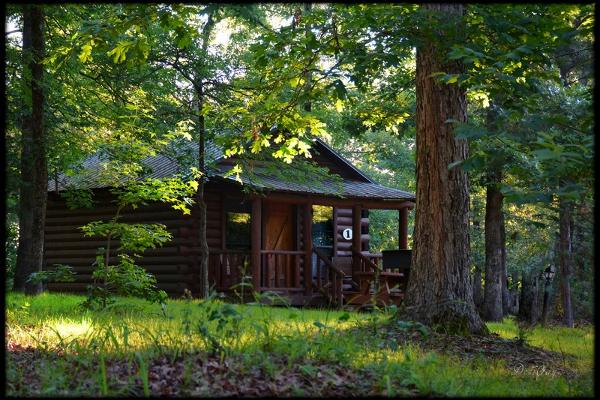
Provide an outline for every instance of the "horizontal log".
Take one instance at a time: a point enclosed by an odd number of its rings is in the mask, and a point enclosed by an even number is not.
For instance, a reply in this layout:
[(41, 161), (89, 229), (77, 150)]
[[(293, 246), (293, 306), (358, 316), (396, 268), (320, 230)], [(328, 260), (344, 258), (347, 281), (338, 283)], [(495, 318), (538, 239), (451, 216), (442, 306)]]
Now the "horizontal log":
[[(291, 204), (305, 204), (322, 205), (340, 207), (348, 207), (358, 205), (365, 209), (389, 209), (414, 208), (415, 204), (414, 201), (407, 200), (389, 199), (357, 198), (339, 198), (331, 196), (324, 196), (307, 194), (305, 193), (293, 194), (277, 192), (270, 192), (268, 195), (268, 201)], [(266, 199), (267, 197), (257, 194), (249, 196), (262, 199)]]
[[(51, 225), (47, 224), (45, 228), (45, 233), (50, 233), (61, 232), (65, 233), (82, 231), (79, 228), (85, 224), (74, 225), (69, 223), (70, 224), (61, 224)], [(143, 221), (140, 223), (157, 223), (165, 225), (167, 229), (172, 228), (177, 228), (183, 226), (192, 226), (192, 220), (175, 219), (177, 220), (150, 221)], [(132, 221), (120, 221), (123, 222), (134, 222)]]
[(268, 254), (279, 255), (302, 255), (306, 253), (303, 251), (283, 250), (274, 250), (267, 249), (265, 250), (261, 250), (260, 253), (270, 255)]
[(220, 230), (221, 228), (222, 220), (220, 217), (217, 219), (207, 219), (206, 224), (207, 229), (216, 229)]
[(338, 217), (349, 217), (351, 218), (353, 214), (353, 212), (352, 208), (336, 208), (335, 212)]
[[(83, 236), (83, 232), (77, 229), (73, 232), (62, 233), (60, 232), (51, 232), (45, 233), (45, 241), (46, 243), (50, 241), (52, 242), (61, 241), (69, 242), (72, 241), (99, 241), (98, 237), (89, 237)], [(172, 236), (174, 239), (180, 237), (179, 227), (175, 228), (166, 229)]]
[[(344, 225), (351, 226), (353, 225), (353, 217), (339, 216), (337, 218), (337, 222), (338, 226)], [(370, 218), (366, 217), (365, 218), (361, 218), (361, 225), (368, 225), (369, 223), (369, 219)]]
[(281, 293), (296, 292), (300, 292), (304, 291), (304, 287), (260, 287), (260, 290), (264, 292), (264, 291), (277, 292)]
[[(154, 221), (161, 220), (189, 219), (189, 217), (186, 218), (183, 214), (176, 211), (166, 211), (144, 212), (137, 212), (122, 214), (119, 219), (120, 222)], [(101, 220), (107, 221), (111, 219), (115, 216), (114, 214), (82, 215), (73, 214), (65, 217), (49, 217), (45, 220), (47, 225), (51, 225), (67, 223), (73, 225), (81, 223), (84, 224), (92, 221)]]
[[(190, 276), (189, 274), (181, 274), (177, 273), (173, 274), (165, 273), (161, 273), (157, 274), (153, 274), (157, 281), (157, 285), (163, 283), (180, 283), (185, 282), (189, 280)], [(93, 284), (93, 278), (90, 272), (77, 274), (75, 277), (76, 281), (71, 283), (78, 283)]]
[[(87, 249), (58, 249), (46, 250), (45, 253), (47, 258), (60, 257), (80, 256), (95, 255), (97, 248), (89, 248)], [(140, 253), (145, 257), (150, 257), (160, 255), (174, 255), (179, 254), (179, 248), (176, 246), (167, 246), (154, 249), (149, 249), (144, 251)], [(125, 253), (131, 253), (130, 251)]]
[[(171, 263), (176, 264), (183, 264), (193, 261), (188, 258), (190, 257), (180, 256), (155, 256), (151, 257), (145, 257), (138, 261), (137, 264), (142, 265), (162, 265)], [(64, 264), (73, 266), (78, 265), (80, 266), (85, 265), (91, 265), (95, 260), (95, 256), (93, 257), (51, 257), (46, 258), (46, 265), (60, 264)], [(110, 257), (109, 261), (112, 265), (118, 262), (118, 257)]]
[[(337, 236), (338, 242), (338, 243), (345, 242), (351, 242), (352, 240), (353, 239), (348, 240), (344, 239), (342, 235), (339, 232)], [(366, 242), (364, 241), (369, 241), (370, 237), (370, 235), (368, 234), (361, 234), (361, 241)]]
[[(58, 250), (81, 249), (94, 249), (107, 246), (107, 240), (99, 240), (93, 237), (79, 237), (80, 240), (59, 240), (46, 236), (45, 241), (45, 250)], [(166, 245), (181, 245), (179, 244), (187, 245), (192, 243), (191, 238), (183, 238), (177, 237), (171, 239)], [(111, 248), (117, 248), (119, 245), (119, 240), (111, 240), (110, 243)]]
[[(48, 290), (58, 292), (86, 292), (88, 284), (86, 283), (48, 283)], [(191, 285), (184, 283), (176, 283), (158, 282), (157, 285), (158, 288), (165, 291), (171, 295), (179, 295), (183, 294), (184, 289), (191, 289)]]
[(207, 244), (209, 248), (217, 248), (221, 247), (221, 241), (216, 239), (207, 239)]
[[(80, 208), (72, 210), (67, 208), (65, 203), (63, 208), (53, 207), (54, 208), (47, 207), (47, 217), (67, 217), (75, 214), (83, 216), (86, 215), (94, 216), (99, 214), (114, 215), (117, 209), (117, 205), (97, 205), (91, 208)], [(163, 203), (158, 203), (154, 204), (149, 204), (145, 206), (141, 206), (134, 210), (132, 207), (127, 207), (122, 210), (122, 213), (126, 214), (134, 212), (168, 211), (181, 213), (173, 209), (170, 205)]]
[[(174, 274), (185, 275), (196, 271), (189, 265), (183, 264), (177, 264), (175, 265), (139, 265), (143, 268), (150, 273), (155, 274)], [(76, 266), (72, 267), (73, 272), (80, 274), (91, 274), (94, 269), (90, 264), (89, 266)]]
[(337, 242), (338, 250), (348, 250), (352, 248), (352, 242), (350, 241), (346, 242)]
[(210, 238), (218, 238), (220, 241), (222, 234), (222, 233), (221, 229), (210, 228), (212, 229), (207, 228), (206, 231), (206, 235), (207, 239)]

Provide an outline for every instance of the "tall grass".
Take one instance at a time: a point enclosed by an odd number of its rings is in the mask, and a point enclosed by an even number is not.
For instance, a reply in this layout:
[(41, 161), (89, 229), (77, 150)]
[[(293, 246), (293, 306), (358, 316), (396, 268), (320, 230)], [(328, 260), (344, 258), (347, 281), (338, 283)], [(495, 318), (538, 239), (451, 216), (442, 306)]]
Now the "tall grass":
[[(457, 357), (428, 352), (412, 344), (388, 343), (377, 334), (380, 326), (390, 315), (385, 313), (361, 313), (338, 310), (229, 304), (216, 300), (169, 300), (165, 317), (159, 307), (140, 300), (122, 298), (113, 306), (102, 312), (84, 311), (77, 305), (83, 300), (82, 296), (48, 293), (33, 297), (9, 292), (7, 296), (6, 324), (7, 346), (35, 349), (41, 352), (34, 369), (40, 372), (41, 384), (29, 389), (20, 381), (23, 371), (12, 361), (7, 364), (7, 395), (63, 394), (104, 395), (124, 394), (153, 395), (148, 379), (149, 365), (158, 356), (173, 361), (184, 358), (182, 384), (192, 394), (195, 376), (192, 355), (215, 356), (222, 360), (233, 358), (239, 361), (236, 370), (247, 371), (258, 366), (265, 375), (275, 377), (284, 369), (298, 368), (299, 372), (317, 381), (315, 369), (320, 364), (341, 365), (371, 379), (368, 384), (375, 393), (387, 395), (404, 395), (415, 389), (419, 394), (462, 396), (527, 396), (592, 395), (592, 385), (594, 329), (535, 328), (527, 337), (530, 344), (577, 357), (574, 367), (581, 374), (575, 383), (570, 383), (560, 377), (516, 373), (499, 361), (477, 360), (467, 362)], [(126, 360), (134, 366), (129, 388), (117, 385), (107, 366), (112, 360)], [(491, 330), (506, 338), (518, 336), (518, 329), (514, 321), (507, 319), (501, 323), (489, 324)], [(94, 375), (74, 383), (68, 378), (76, 363), (81, 370), (89, 369)], [(42, 362), (60, 366), (44, 372)], [(373, 329), (360, 330), (360, 334), (350, 328), (368, 326)]]

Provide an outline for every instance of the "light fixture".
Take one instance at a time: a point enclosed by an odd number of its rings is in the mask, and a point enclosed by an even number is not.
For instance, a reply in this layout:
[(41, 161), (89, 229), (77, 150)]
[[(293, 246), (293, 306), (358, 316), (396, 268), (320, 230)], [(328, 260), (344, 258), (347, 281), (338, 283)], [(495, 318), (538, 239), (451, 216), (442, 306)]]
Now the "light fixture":
[(553, 269), (552, 265), (548, 265), (544, 271), (543, 274), (544, 278), (548, 281), (551, 281), (553, 278), (555, 274), (554, 267)]

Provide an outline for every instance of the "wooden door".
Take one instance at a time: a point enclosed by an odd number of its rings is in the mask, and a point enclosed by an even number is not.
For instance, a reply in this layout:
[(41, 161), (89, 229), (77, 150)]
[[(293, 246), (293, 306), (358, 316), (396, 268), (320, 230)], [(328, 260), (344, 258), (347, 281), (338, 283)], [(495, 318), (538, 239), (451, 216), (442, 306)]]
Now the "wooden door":
[[(271, 203), (265, 202), (263, 210), (264, 219), (263, 238), (263, 249), (267, 251), (263, 256), (263, 263), (266, 281), (262, 284), (271, 287), (291, 287), (294, 281), (296, 261), (297, 256), (293, 254), (281, 254), (281, 251), (294, 251), (296, 239), (295, 230), (295, 207), (291, 204)], [(275, 253), (269, 253), (268, 250), (275, 250)]]

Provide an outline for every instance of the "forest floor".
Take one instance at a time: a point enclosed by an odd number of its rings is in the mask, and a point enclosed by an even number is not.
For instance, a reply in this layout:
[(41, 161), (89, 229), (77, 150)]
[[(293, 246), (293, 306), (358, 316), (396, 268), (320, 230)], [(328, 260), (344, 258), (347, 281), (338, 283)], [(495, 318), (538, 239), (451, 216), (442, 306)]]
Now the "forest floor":
[(170, 300), (166, 309), (135, 299), (121, 299), (104, 311), (84, 311), (79, 306), (85, 297), (60, 294), (44, 294), (33, 297), (10, 293), (6, 297), (6, 396), (149, 396), (423, 396), (593, 396), (594, 327), (590, 325), (570, 329), (559, 327), (523, 329), (511, 319), (488, 325), (492, 335), (464, 337), (435, 333), (421, 325), (393, 319), (389, 310), (366, 313), (252, 305), (234, 305), (218, 301)]

